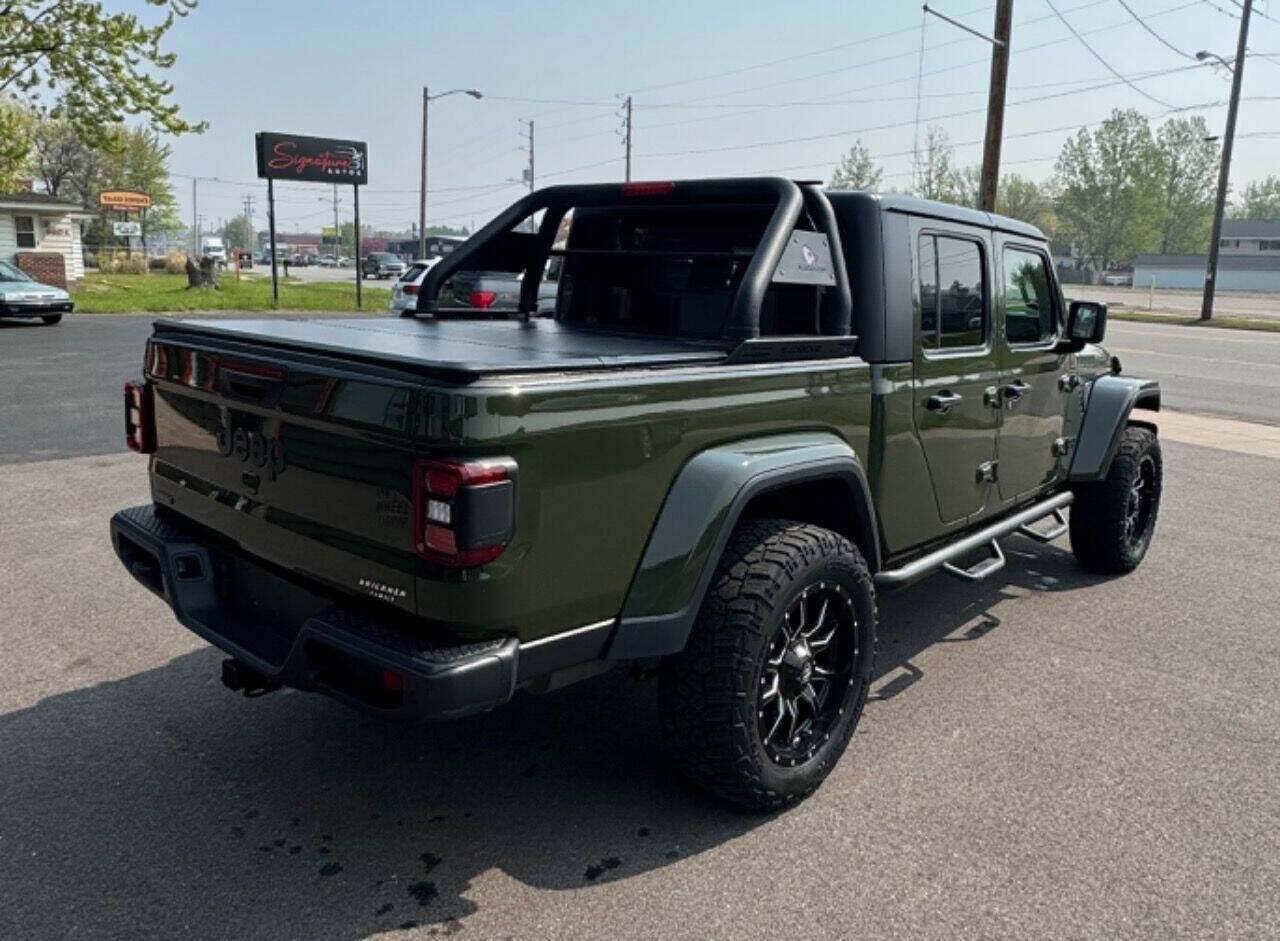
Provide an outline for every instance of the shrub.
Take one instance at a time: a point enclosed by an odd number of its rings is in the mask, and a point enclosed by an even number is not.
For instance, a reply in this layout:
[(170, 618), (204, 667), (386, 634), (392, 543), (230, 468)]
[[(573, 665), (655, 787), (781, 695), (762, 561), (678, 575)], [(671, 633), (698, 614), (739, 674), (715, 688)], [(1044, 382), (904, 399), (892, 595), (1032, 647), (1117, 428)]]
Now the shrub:
[(167, 273), (174, 274), (185, 274), (187, 257), (184, 251), (177, 250), (172, 250), (166, 255), (164, 268)]
[(167, 259), (163, 257), (150, 257), (148, 260), (148, 268), (153, 271), (162, 271), (166, 270), (167, 264)]

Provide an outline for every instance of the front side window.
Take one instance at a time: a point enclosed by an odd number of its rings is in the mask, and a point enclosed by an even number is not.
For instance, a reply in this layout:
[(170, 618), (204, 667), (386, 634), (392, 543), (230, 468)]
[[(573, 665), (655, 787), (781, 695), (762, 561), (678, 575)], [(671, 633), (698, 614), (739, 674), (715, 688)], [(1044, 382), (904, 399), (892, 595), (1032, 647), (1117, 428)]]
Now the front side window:
[(1006, 336), (1010, 344), (1046, 342), (1056, 334), (1056, 315), (1045, 258), (1040, 252), (1007, 246), (1003, 256)]
[(978, 243), (968, 239), (929, 234), (921, 236), (919, 246), (921, 325), (921, 346), (925, 349), (951, 350), (978, 347), (985, 342), (987, 321), (982, 252)]
[(35, 248), (37, 244), (35, 231), (34, 216), (14, 216), (17, 248)]

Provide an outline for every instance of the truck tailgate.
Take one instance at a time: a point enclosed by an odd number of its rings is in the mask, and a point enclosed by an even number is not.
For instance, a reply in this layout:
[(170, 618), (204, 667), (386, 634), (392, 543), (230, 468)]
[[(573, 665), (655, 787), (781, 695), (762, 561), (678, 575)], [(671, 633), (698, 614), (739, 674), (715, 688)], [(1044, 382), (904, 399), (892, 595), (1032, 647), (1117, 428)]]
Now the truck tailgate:
[(154, 501), (207, 528), (219, 538), (252, 555), (348, 593), (371, 596), (409, 612), (415, 609), (414, 574), (421, 566), (413, 547), (412, 472), (414, 461), (428, 455), (431, 436), (423, 409), (434, 394), (422, 380), (323, 358), (292, 355), (174, 330), (159, 330), (147, 348), (146, 376), (153, 385), (157, 447), (150, 466)]

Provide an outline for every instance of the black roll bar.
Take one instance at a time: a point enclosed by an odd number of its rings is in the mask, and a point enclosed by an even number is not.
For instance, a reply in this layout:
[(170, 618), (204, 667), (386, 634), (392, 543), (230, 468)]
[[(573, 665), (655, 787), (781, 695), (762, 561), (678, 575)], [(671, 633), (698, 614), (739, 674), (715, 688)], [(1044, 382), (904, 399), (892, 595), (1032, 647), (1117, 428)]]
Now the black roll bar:
[(552, 186), (538, 190), (516, 201), (428, 271), (420, 287), (416, 309), (420, 313), (432, 313), (441, 309), (437, 304), (438, 293), (445, 282), (485, 249), (491, 242), (537, 211), (547, 210), (541, 227), (532, 239), (525, 267), (519, 309), (526, 316), (536, 311), (538, 281), (563, 215), (572, 207), (643, 205), (685, 205), (707, 203), (775, 202), (775, 210), (745, 271), (730, 309), (728, 336), (744, 339), (759, 336), (759, 311), (789, 238), (806, 207), (817, 226), (828, 237), (837, 279), (835, 298), (823, 330), (848, 334), (851, 321), (850, 291), (834, 214), (821, 188), (806, 184), (804, 190), (792, 180), (775, 177), (688, 180), (668, 183), (620, 183)]

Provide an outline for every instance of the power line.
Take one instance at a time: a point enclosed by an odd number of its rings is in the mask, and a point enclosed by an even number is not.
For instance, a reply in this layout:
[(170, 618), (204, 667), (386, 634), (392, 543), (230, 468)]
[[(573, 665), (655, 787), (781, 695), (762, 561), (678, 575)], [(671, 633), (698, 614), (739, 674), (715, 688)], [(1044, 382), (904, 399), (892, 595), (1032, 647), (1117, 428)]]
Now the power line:
[(1051, 0), (1044, 0), (1057, 17), (1096, 60), (1114, 75), (1135, 91), (1150, 100), (1165, 107), (1174, 107), (1173, 105), (1147, 93), (1125, 78), (1104, 59), (1075, 29), (1057, 9)]
[(1116, 0), (1142, 28), (1163, 45), (1180, 56), (1195, 61), (1195, 56), (1185, 52), (1173, 45), (1165, 39), (1132, 10), (1124, 0)]
[[(908, 120), (872, 126), (846, 129), (814, 135), (752, 142), (743, 144), (726, 145), (710, 148), (644, 154), (640, 155), (648, 158), (680, 156), (726, 152), (795, 143), (805, 143), (911, 126), (915, 122)], [(1118, 81), (1106, 82), (1083, 89), (1076, 89), (1020, 99), (1009, 103), (1009, 108), (1113, 87), (1118, 84), (1130, 84), (1128, 79), (1122, 76)], [(953, 111), (928, 117), (927, 122), (969, 116), (984, 113), (986, 109), (982, 106), (964, 111)], [(1198, 65), (1166, 70), (1165, 74), (1202, 67)], [(1172, 105), (1164, 105), (1170, 108), (1177, 107)]]

